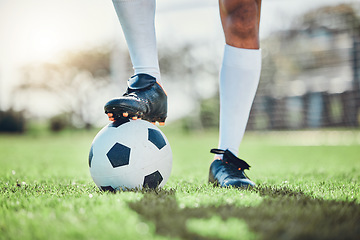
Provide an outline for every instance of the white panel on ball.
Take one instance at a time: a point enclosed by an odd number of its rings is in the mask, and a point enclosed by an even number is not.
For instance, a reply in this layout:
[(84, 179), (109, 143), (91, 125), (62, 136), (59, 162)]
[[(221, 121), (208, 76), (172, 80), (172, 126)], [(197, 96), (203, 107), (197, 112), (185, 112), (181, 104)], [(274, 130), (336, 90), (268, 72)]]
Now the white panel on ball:
[(102, 129), (96, 136), (93, 141), (90, 151), (89, 158), (89, 165), (90, 173), (95, 183), (100, 189), (114, 191), (118, 189), (132, 189), (136, 188), (140, 189), (146, 186), (152, 188), (163, 187), (170, 176), (172, 165), (172, 153), (170, 145), (165, 135), (161, 132), (159, 128), (149, 122), (141, 120), (136, 120), (122, 119), (109, 124)]

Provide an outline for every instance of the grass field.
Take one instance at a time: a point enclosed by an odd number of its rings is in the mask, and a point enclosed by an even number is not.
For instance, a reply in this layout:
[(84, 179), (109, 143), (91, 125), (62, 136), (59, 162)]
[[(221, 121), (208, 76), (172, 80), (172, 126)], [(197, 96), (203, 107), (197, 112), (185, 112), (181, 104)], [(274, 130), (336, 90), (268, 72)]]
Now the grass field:
[(247, 133), (240, 149), (241, 155), (252, 167), (248, 175), (258, 186), (250, 191), (215, 188), (207, 184), (208, 169), (212, 156), (209, 152), (210, 148), (217, 147), (217, 132), (186, 134), (170, 127), (162, 128), (171, 143), (174, 161), (172, 174), (165, 188), (159, 191), (123, 192), (115, 194), (100, 192), (92, 181), (88, 168), (88, 151), (96, 132), (66, 132), (55, 134), (0, 135), (0, 239), (360, 239), (360, 130), (260, 133)]

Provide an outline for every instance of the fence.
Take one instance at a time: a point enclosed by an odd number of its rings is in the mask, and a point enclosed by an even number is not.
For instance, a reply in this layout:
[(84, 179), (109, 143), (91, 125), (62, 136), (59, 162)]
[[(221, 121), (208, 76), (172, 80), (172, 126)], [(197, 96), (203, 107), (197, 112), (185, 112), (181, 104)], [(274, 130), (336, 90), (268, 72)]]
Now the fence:
[(305, 15), (289, 30), (275, 33), (263, 41), (262, 45), (263, 51), (263, 63), (262, 74), (258, 91), (250, 116), (248, 129), (289, 129), (331, 127), (354, 127), (359, 126), (360, 90), (360, 18), (355, 6), (342, 4), (337, 6), (321, 8)]

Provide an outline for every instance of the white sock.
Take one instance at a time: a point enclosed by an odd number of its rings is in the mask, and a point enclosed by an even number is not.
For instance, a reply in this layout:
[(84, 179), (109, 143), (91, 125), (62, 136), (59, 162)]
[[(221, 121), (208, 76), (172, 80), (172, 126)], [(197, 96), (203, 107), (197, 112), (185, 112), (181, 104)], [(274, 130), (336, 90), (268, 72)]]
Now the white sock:
[[(259, 81), (261, 69), (261, 50), (253, 49), (242, 49), (226, 45), (224, 52), (223, 61), (220, 73), (220, 126), (219, 149), (230, 150), (236, 157), (238, 154), (238, 150), (244, 134), (248, 119)], [(223, 157), (218, 155), (215, 157)]]
[(148, 74), (156, 78), (160, 84), (160, 74), (157, 51), (157, 47), (155, 29), (155, 14), (156, 4), (155, 0), (113, 0), (113, 4), (122, 27), (128, 47), (135, 74), (144, 73)]

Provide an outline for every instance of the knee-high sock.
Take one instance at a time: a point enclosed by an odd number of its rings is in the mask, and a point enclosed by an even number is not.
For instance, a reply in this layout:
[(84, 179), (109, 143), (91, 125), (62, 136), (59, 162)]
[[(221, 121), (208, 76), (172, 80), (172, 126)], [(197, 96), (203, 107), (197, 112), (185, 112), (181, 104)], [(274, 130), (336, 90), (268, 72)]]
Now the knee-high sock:
[(226, 45), (224, 52), (223, 61), (220, 73), (220, 125), (219, 148), (224, 150), (228, 149), (237, 156), (239, 147), (243, 137), (248, 120), (253, 101), (255, 96), (259, 81), (261, 69), (261, 50), (253, 49), (241, 49)]
[(128, 47), (135, 74), (142, 73), (148, 74), (156, 78), (159, 83), (160, 81), (160, 72), (159, 68), (155, 28), (155, 14), (156, 4), (155, 0), (113, 0), (113, 4), (122, 27)]

